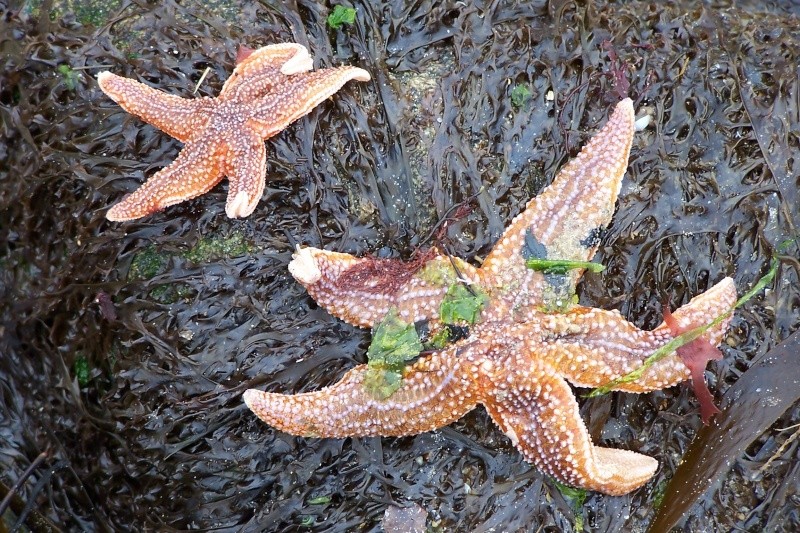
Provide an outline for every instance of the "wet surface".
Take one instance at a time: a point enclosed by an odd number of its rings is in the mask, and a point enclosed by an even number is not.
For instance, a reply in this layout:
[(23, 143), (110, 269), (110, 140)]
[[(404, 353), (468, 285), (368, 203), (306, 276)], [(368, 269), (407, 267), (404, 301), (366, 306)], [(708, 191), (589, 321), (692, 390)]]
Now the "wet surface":
[[(248, 386), (283, 392), (314, 390), (338, 380), (345, 370), (364, 361), (369, 333), (346, 325), (317, 308), (285, 269), (297, 242), (351, 253), (406, 257), (433, 241), (455, 255), (479, 261), (508, 223), (603, 122), (625, 91), (652, 123), (636, 136), (617, 212), (599, 247), (605, 272), (586, 275), (578, 290), (583, 304), (619, 310), (639, 327), (656, 327), (665, 297), (676, 307), (729, 274), (743, 293), (765, 273), (778, 244), (798, 234), (800, 9), (791, 3), (653, 7), (649, 3), (473, 2), (358, 4), (355, 24), (332, 31), (324, 22), (332, 6), (311, 2), (265, 2), (214, 6), (123, 3), (100, 20), (62, 9), (51, 19), (47, 2), (37, 11), (16, 3), (0, 10), (0, 335), (0, 460), (3, 486), (11, 486), (44, 449), (49, 457), (24, 484), (20, 496), (43, 515), (68, 530), (163, 529), (378, 531), (387, 507), (421, 505), (433, 530), (576, 530), (644, 530), (700, 424), (697, 404), (688, 384), (645, 395), (616, 394), (583, 402), (582, 411), (594, 436), (608, 446), (633, 449), (660, 459), (660, 470), (645, 488), (622, 498), (590, 493), (578, 511), (553, 483), (525, 462), (481, 408), (441, 431), (405, 438), (324, 440), (289, 437), (257, 421), (240, 400)], [(354, 83), (267, 143), (269, 182), (253, 216), (231, 221), (224, 214), (226, 186), (147, 218), (123, 224), (105, 221), (106, 209), (176, 157), (180, 144), (122, 111), (98, 89), (94, 74), (107, 69), (188, 98), (207, 67), (211, 68), (197, 94), (215, 96), (232, 70), (239, 44), (255, 47), (288, 40), (308, 45), (317, 67), (356, 64), (372, 73), (372, 83)], [(681, 531), (750, 530), (792, 531), (800, 528), (798, 440), (783, 446), (800, 420), (796, 402), (740, 455), (728, 458), (734, 466), (719, 488), (690, 507)], [(796, 330), (800, 321), (799, 250), (794, 242), (771, 287), (736, 312), (721, 360), (705, 372), (718, 399), (754, 362)], [(470, 206), (438, 233), (437, 222), (472, 196)], [(514, 106), (512, 90), (526, 85), (531, 97)]]

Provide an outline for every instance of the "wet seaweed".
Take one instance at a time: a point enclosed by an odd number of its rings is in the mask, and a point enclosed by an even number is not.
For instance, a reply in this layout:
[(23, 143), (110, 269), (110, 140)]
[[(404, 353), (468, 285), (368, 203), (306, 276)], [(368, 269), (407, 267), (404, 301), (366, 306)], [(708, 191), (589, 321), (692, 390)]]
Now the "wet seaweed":
[[(637, 135), (614, 220), (599, 244), (605, 271), (585, 277), (578, 290), (582, 303), (615, 309), (642, 328), (658, 325), (665, 295), (676, 307), (728, 274), (742, 290), (767, 272), (776, 244), (797, 236), (798, 208), (798, 8), (791, 2), (681, 2), (660, 6), (645, 2), (346, 2), (357, 10), (354, 23), (335, 30), (326, 25), (332, 3), (266, 0), (257, 2), (118, 3), (100, 17), (77, 13), (67, 1), (0, 5), (0, 356), (0, 482), (12, 487), (44, 449), (50, 453), (17, 494), (65, 530), (171, 529), (377, 531), (387, 508), (418, 505), (428, 513), (428, 524), (443, 530), (571, 531), (581, 522), (589, 530), (644, 529), (654, 516), (654, 499), (673, 475), (701, 421), (688, 385), (644, 395), (618, 394), (581, 403), (594, 439), (656, 456), (662, 467), (648, 488), (618, 499), (590, 493), (579, 510), (547, 479), (526, 463), (480, 409), (438, 432), (408, 438), (324, 440), (289, 437), (258, 422), (241, 402), (241, 391), (254, 386), (284, 392), (315, 390), (338, 380), (345, 370), (366, 361), (367, 335), (321, 312), (285, 270), (297, 242), (362, 255), (409, 258), (433, 231), (453, 255), (480, 262), (505, 227), (604, 120), (613, 103), (626, 91), (652, 124)], [(245, 221), (224, 218), (225, 184), (199, 198), (131, 224), (108, 223), (104, 210), (174, 158), (179, 143), (120, 111), (97, 87), (93, 74), (107, 69), (189, 98), (206, 70), (198, 95), (217, 95), (242, 46), (255, 46), (292, 40), (310, 47), (317, 68), (352, 63), (370, 71), (374, 82), (347, 87), (268, 144), (268, 186), (256, 212)], [(800, 422), (797, 402), (738, 456), (722, 487), (693, 503), (680, 529), (793, 531), (800, 528), (797, 487), (784, 483), (800, 470), (796, 442), (761, 471), (786, 437), (777, 430)], [(737, 311), (720, 360), (705, 372), (717, 397), (730, 390), (757, 360), (795, 331), (800, 323), (800, 266), (787, 260), (769, 291)], [(236, 234), (246, 244), (190, 259), (187, 252)], [(531, 91), (523, 105), (515, 105), (511, 94), (518, 85)], [(439, 224), (465, 201), (472, 208)]]

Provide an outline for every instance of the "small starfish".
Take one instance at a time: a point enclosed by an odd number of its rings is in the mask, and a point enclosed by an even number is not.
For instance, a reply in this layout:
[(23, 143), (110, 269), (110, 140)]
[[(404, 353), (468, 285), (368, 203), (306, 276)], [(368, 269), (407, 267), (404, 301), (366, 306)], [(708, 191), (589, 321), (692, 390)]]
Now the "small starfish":
[(278, 133), (338, 91), (348, 80), (369, 81), (370, 74), (361, 68), (348, 66), (312, 71), (313, 61), (305, 47), (294, 42), (267, 46), (239, 56), (240, 60), (217, 98), (206, 97), (187, 99), (161, 92), (133, 80), (102, 71), (97, 77), (101, 89), (124, 109), (186, 144), (175, 161), (152, 176), (144, 185), (110, 209), (107, 214), (108, 220), (121, 221), (139, 218), (207, 192), (226, 176), (230, 180), (225, 212), (232, 218), (248, 216), (252, 213), (264, 192), (266, 169), (266, 152), (264, 141)]
[[(510, 225), (480, 268), (436, 254), (422, 264), (363, 258), (311, 248), (298, 249), (288, 269), (320, 305), (347, 322), (366, 327), (377, 324), (392, 308), (407, 322), (437, 323), (445, 295), (454, 283), (466, 283), (488, 296), (486, 306), (467, 337), (445, 348), (422, 356), (403, 370), (401, 386), (387, 397), (378, 399), (364, 384), (369, 365), (358, 365), (333, 386), (311, 393), (284, 395), (248, 389), (243, 400), (260, 419), (290, 434), (326, 437), (407, 435), (432, 430), (453, 422), (481, 403), (525, 458), (546, 473), (568, 484), (617, 496), (632, 491), (652, 477), (658, 464), (655, 459), (630, 451), (593, 446), (568, 381), (579, 387), (599, 387), (640, 367), (643, 360), (682, 331), (702, 325), (731, 308), (737, 294), (732, 280), (728, 277), (669, 316), (671, 320), (650, 331), (639, 330), (617, 312), (584, 307), (570, 303), (583, 268), (543, 271), (527, 267), (531, 259), (589, 261), (596, 251), (603, 229), (610, 223), (634, 134), (634, 111), (630, 99), (621, 101), (606, 125)], [(617, 385), (614, 390), (643, 392), (666, 388), (691, 377), (690, 369), (675, 352), (648, 368), (639, 380)], [(727, 327), (727, 321), (707, 330), (702, 339), (718, 345)]]

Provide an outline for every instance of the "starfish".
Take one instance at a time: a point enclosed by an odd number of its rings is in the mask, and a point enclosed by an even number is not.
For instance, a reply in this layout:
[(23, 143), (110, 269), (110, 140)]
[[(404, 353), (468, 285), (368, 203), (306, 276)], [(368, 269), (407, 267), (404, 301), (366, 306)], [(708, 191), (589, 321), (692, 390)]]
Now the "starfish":
[(101, 89), (124, 109), (186, 144), (173, 163), (156, 173), (141, 187), (108, 211), (107, 218), (113, 221), (133, 220), (206, 193), (226, 176), (230, 179), (225, 212), (230, 218), (245, 217), (252, 213), (264, 192), (266, 169), (266, 152), (264, 141), (278, 133), (338, 91), (348, 80), (369, 81), (370, 74), (361, 68), (348, 66), (312, 71), (313, 60), (304, 46), (292, 42), (266, 46), (239, 56), (240, 60), (217, 98), (206, 97), (186, 99), (159, 91), (141, 83), (103, 71), (97, 77)]
[[(578, 404), (568, 382), (580, 387), (599, 387), (640, 367), (645, 358), (681, 333), (704, 324), (731, 309), (737, 295), (732, 279), (726, 278), (669, 315), (669, 320), (651, 331), (640, 330), (617, 312), (573, 304), (574, 287), (597, 248), (604, 228), (610, 223), (634, 135), (634, 110), (630, 98), (620, 102), (606, 125), (510, 225), (479, 268), (435, 252), (421, 261), (404, 262), (352, 256), (313, 248), (298, 249), (288, 268), (319, 304), (347, 322), (364, 327), (379, 326), (389, 312), (409, 323), (441, 324), (445, 299), (455, 283), (485, 295), (485, 306), (466, 337), (440, 349), (425, 353), (403, 368), (400, 386), (387, 397), (378, 397), (366, 386), (370, 365), (360, 365), (347, 372), (339, 383), (315, 392), (287, 395), (250, 389), (244, 393), (244, 402), (261, 420), (291, 434), (324, 437), (409, 435), (432, 430), (454, 422), (480, 403), (527, 460), (547, 474), (567, 484), (613, 495), (625, 494), (645, 484), (659, 466), (655, 459), (635, 452), (594, 445), (579, 412)], [(615, 385), (615, 391), (644, 392), (665, 388), (691, 378), (691, 371), (680, 355), (673, 352), (647, 369), (637, 381)], [(703, 341), (717, 346), (727, 327), (729, 319), (703, 333)], [(569, 267), (537, 269), (529, 267), (537, 260), (573, 261)]]

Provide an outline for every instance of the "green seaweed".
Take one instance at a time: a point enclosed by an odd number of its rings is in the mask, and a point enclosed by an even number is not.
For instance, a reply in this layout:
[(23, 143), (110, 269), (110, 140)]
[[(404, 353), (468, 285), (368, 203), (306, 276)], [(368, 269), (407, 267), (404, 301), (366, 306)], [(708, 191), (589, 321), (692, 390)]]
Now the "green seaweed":
[(437, 260), (433, 260), (427, 262), (415, 276), (431, 285), (440, 286), (451, 285), (457, 281), (457, 275), (453, 266), (449, 263)]
[(375, 398), (386, 399), (401, 387), (403, 371), (406, 364), (418, 356), (422, 350), (423, 346), (413, 324), (406, 323), (399, 316), (396, 309), (392, 308), (374, 329), (372, 341), (367, 351), (368, 361), (368, 370), (363, 382), (365, 387)]
[(57, 67), (58, 72), (62, 76), (64, 83), (68, 90), (75, 91), (77, 85), (78, 75), (68, 64), (62, 64)]
[(562, 496), (571, 503), (574, 514), (574, 520), (573, 529), (576, 533), (584, 531), (584, 521), (583, 514), (581, 510), (586, 500), (587, 490), (568, 486), (554, 479), (553, 482), (555, 484)]
[(239, 232), (234, 232), (227, 236), (215, 235), (203, 237), (189, 250), (181, 255), (190, 262), (197, 264), (210, 262), (212, 259), (238, 257), (252, 252), (255, 249), (245, 240), (244, 235)]
[(447, 324), (456, 324), (465, 321), (471, 324), (475, 324), (479, 318), (481, 311), (488, 301), (488, 297), (475, 285), (468, 286), (464, 283), (456, 282), (450, 286), (440, 305), (440, 317), (441, 321)]
[(511, 99), (512, 106), (516, 108), (520, 108), (529, 100), (531, 96), (531, 92), (527, 85), (523, 84), (518, 84), (513, 87), (510, 95)]
[(425, 346), (426, 349), (441, 349), (448, 345), (451, 339), (450, 333), (447, 327), (444, 327), (439, 330), (432, 336), (429, 339)]
[(605, 268), (602, 264), (585, 261), (578, 261), (554, 259), (548, 259), (528, 258), (525, 262), (527, 268), (547, 274), (566, 274), (569, 270), (580, 269), (585, 269), (595, 273), (602, 272)]
[(78, 383), (81, 387), (85, 387), (91, 380), (91, 372), (88, 359), (84, 355), (79, 355), (75, 360), (73, 364), (73, 370)]
[(347, 7), (340, 5), (336, 5), (330, 14), (327, 19), (327, 24), (333, 29), (340, 29), (343, 24), (351, 25), (355, 23), (356, 9)]

